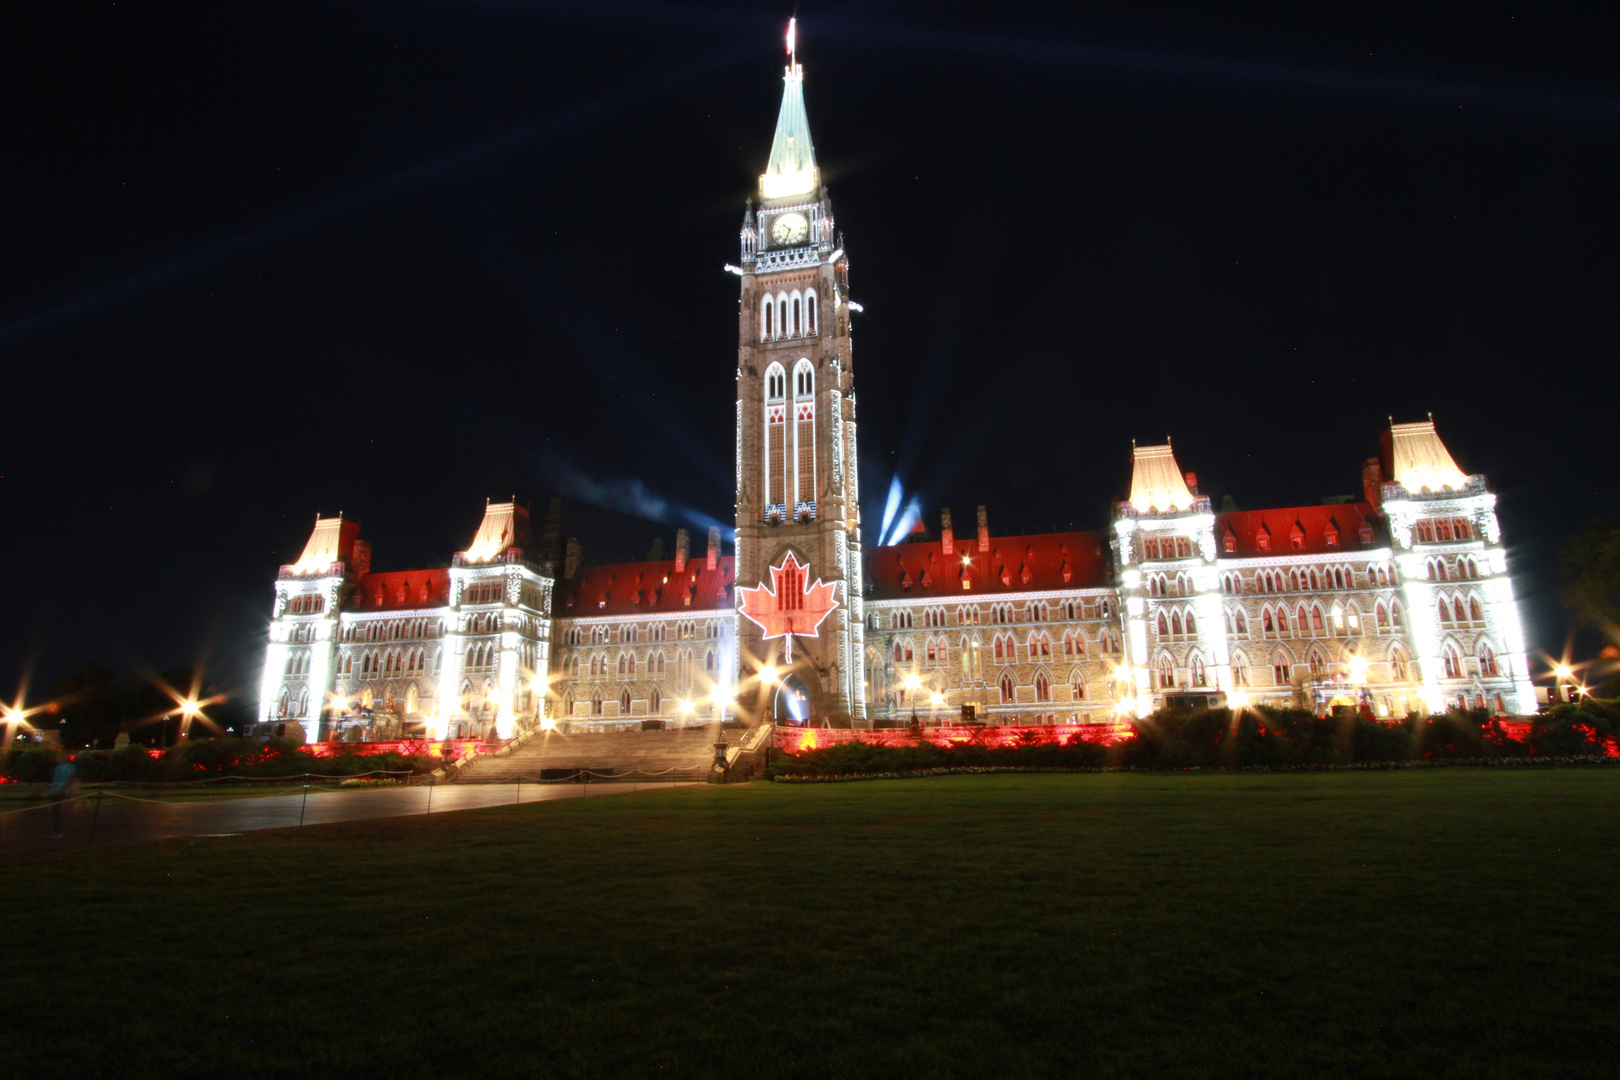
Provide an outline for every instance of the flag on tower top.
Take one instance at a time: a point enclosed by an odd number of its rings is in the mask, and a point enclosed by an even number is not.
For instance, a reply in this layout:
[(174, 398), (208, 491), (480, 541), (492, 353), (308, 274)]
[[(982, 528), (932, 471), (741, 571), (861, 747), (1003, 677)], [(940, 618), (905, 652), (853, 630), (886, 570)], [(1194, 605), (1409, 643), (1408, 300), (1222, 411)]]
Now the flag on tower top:
[(787, 40), (790, 62), (784, 74), (784, 93), (767, 169), (760, 179), (760, 193), (762, 200), (811, 194), (815, 190), (819, 181), (803, 96), (803, 73), (794, 56), (796, 44), (796, 21), (790, 21)]

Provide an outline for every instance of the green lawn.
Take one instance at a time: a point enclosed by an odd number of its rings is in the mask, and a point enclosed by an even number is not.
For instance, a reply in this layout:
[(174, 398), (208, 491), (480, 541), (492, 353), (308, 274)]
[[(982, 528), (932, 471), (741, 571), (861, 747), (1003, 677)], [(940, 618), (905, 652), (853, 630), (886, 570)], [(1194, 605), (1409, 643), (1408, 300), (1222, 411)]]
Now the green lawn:
[(830, 785), (703, 787), (0, 862), (0, 909), (10, 913), (11, 944), (0, 964), (0, 1074), (18, 1076), (656, 1076), (1609, 1077), (1620, 1068), (1620, 975), (1612, 916), (1620, 887), (1620, 771), (1452, 769), (1377, 773), (991, 776)]

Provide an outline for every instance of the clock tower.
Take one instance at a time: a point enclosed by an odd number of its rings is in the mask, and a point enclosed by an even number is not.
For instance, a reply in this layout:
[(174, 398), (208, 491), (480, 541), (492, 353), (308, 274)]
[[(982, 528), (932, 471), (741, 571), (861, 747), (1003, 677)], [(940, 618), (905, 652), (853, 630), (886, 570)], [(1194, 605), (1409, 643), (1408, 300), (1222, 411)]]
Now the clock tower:
[(847, 258), (815, 160), (790, 24), (783, 96), (769, 160), (745, 214), (741, 234), (737, 426), (736, 578), (739, 596), (738, 644), (740, 704), (762, 717), (847, 716), (864, 727), (862, 572)]

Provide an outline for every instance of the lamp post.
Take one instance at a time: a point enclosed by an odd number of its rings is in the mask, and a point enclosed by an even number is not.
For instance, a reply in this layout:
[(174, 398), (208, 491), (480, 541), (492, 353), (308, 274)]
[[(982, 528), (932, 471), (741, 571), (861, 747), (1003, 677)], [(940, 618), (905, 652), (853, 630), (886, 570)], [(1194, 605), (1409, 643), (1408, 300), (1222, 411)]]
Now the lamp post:
[(1555, 698), (1558, 704), (1565, 700), (1564, 685), (1573, 678), (1574, 672), (1571, 666), (1563, 662), (1554, 667), (1555, 683)]
[(759, 676), (760, 683), (765, 693), (761, 708), (761, 721), (767, 712), (774, 721), (774, 696), (771, 692), (771, 688), (776, 684), (779, 676), (778, 670), (773, 664), (767, 663), (760, 669)]
[(187, 698), (181, 703), (180, 710), (182, 722), (178, 740), (183, 741), (188, 737), (190, 724), (192, 720), (200, 711), (199, 703), (194, 698)]
[(921, 679), (913, 673), (906, 676), (903, 681), (903, 685), (907, 691), (911, 701), (911, 723), (914, 728), (917, 724), (916, 695), (921, 685)]

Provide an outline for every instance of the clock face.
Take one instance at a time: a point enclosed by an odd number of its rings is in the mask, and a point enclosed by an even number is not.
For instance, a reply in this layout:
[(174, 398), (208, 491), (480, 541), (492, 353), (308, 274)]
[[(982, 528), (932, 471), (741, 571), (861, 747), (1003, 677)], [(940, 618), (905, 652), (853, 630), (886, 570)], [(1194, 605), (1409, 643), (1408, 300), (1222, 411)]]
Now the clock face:
[(808, 235), (808, 222), (801, 213), (788, 213), (776, 217), (772, 225), (771, 233), (773, 241), (779, 245), (795, 245), (803, 242)]

